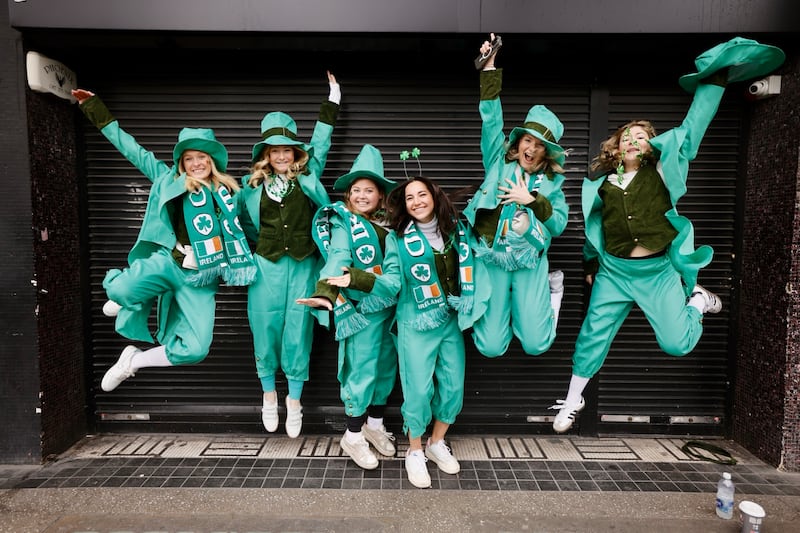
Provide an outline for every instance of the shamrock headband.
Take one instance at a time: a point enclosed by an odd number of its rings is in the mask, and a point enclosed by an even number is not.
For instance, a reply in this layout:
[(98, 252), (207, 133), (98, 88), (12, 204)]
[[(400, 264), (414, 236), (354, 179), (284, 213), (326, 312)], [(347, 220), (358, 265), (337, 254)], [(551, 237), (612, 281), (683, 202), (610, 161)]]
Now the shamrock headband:
[(419, 170), (419, 174), (421, 177), (422, 173), (421, 165), (419, 157), (421, 153), (420, 148), (415, 147), (410, 151), (405, 150), (400, 152), (400, 158), (403, 162), (403, 166), (406, 179), (410, 179), (406, 165), (406, 161), (411, 157), (415, 158), (417, 161)]

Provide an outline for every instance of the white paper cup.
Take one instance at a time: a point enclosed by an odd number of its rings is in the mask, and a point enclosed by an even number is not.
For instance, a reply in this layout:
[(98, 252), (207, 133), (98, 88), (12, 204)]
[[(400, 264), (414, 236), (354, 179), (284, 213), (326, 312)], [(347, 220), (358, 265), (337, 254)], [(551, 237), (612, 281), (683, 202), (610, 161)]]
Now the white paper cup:
[(741, 533), (760, 533), (763, 520), (765, 517), (765, 510), (759, 504), (746, 500), (739, 503), (740, 518), (742, 523)]

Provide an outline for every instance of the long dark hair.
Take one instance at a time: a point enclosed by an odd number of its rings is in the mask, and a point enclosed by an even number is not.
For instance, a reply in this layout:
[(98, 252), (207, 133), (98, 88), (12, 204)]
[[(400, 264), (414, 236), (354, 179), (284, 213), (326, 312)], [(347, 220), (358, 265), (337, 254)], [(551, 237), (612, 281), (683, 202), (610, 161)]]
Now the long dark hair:
[(421, 176), (411, 178), (402, 183), (391, 192), (387, 199), (387, 207), (391, 227), (397, 232), (398, 236), (402, 236), (406, 228), (413, 218), (406, 210), (405, 191), (409, 184), (416, 181), (422, 183), (427, 189), (433, 198), (434, 204), (434, 213), (438, 220), (438, 227), (441, 234), (445, 239), (455, 230), (457, 217), (456, 211), (444, 190), (429, 179)]

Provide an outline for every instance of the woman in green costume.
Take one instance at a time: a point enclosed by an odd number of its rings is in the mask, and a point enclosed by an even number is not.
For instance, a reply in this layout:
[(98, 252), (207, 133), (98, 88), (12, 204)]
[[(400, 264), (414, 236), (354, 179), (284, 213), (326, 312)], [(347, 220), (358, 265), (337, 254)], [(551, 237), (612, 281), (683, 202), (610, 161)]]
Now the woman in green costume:
[(587, 282), (592, 285), (590, 304), (575, 346), (572, 375), (566, 400), (557, 400), (553, 428), (558, 434), (567, 431), (585, 405), (582, 393), (589, 380), (600, 370), (615, 336), (634, 304), (640, 308), (653, 328), (660, 347), (669, 355), (682, 356), (691, 352), (701, 337), (703, 314), (721, 311), (720, 298), (697, 283), (698, 271), (711, 261), (713, 250), (708, 246), (694, 247), (692, 223), (677, 212), (676, 205), (686, 191), (689, 162), (695, 158), (701, 141), (720, 104), (727, 83), (760, 76), (776, 68), (784, 60), (780, 49), (738, 37), (702, 53), (695, 62), (699, 72), (681, 77), (680, 86), (694, 94), (693, 101), (681, 125), (658, 136), (648, 121), (632, 121), (622, 126), (604, 143), (592, 166), (600, 174), (597, 178), (583, 180), (582, 199), (585, 228), (584, 263)]
[[(259, 274), (256, 280), (248, 289), (248, 318), (253, 336), (256, 368), (262, 387), (262, 423), (267, 431), (274, 432), (278, 426), (278, 403), (276, 387), (276, 371), (281, 368), (288, 382), (288, 393), (285, 399), (286, 413), (285, 429), (288, 436), (295, 438), (300, 434), (302, 426), (302, 408), (300, 400), (304, 384), (308, 380), (313, 327), (312, 309), (296, 305), (296, 300), (312, 292), (318, 277), (320, 257), (312, 237), (312, 220), (317, 208), (329, 204), (330, 200), (320, 180), (331, 144), (331, 138), (339, 107), (341, 92), (334, 76), (328, 72), (329, 97), (322, 105), (309, 145), (298, 140), (296, 122), (286, 113), (272, 112), (265, 115), (261, 123), (261, 140), (253, 146), (251, 172), (243, 178), (243, 186), (240, 195), (243, 229), (253, 246), (254, 258)], [(315, 313), (322, 326), (327, 326), (327, 313)]]
[(473, 247), (477, 261), (476, 284), (492, 286), (489, 300), (475, 302), (478, 308), (472, 334), (477, 349), (486, 357), (499, 357), (505, 354), (513, 337), (517, 336), (523, 350), (530, 355), (541, 355), (553, 345), (563, 294), (563, 271), (549, 272), (548, 251), (554, 238), (562, 234), (567, 225), (569, 208), (563, 191), (565, 152), (559, 143), (565, 129), (557, 116), (543, 104), (530, 107), (523, 125), (513, 128), (506, 139), (500, 95), (503, 71), (494, 66), (499, 40), (491, 33), (494, 46), (487, 40), (480, 48), (481, 56), (486, 58), (480, 76), (481, 153), (485, 174), (483, 182), (464, 210), (464, 215), (479, 236)]
[(380, 463), (369, 447), (370, 442), (382, 456), (395, 456), (394, 436), (385, 429), (384, 416), (387, 401), (395, 385), (398, 365), (394, 337), (390, 330), (395, 311), (396, 297), (379, 297), (349, 288), (342, 289), (327, 282), (327, 278), (340, 275), (351, 266), (381, 276), (385, 254), (385, 242), (390, 230), (385, 209), (385, 197), (398, 184), (385, 178), (383, 161), (380, 151), (372, 145), (364, 145), (350, 171), (335, 181), (333, 189), (344, 192), (344, 201), (322, 207), (315, 216), (314, 233), (315, 241), (326, 260), (314, 293), (311, 297), (298, 300), (301, 304), (333, 311), (337, 338), (339, 342), (338, 371), (341, 398), (347, 419), (347, 429), (340, 443), (343, 450), (363, 469), (376, 469)]
[(122, 129), (101, 100), (89, 91), (77, 88), (73, 93), (83, 112), (111, 143), (152, 182), (144, 218), (136, 243), (128, 255), (129, 267), (122, 270), (112, 269), (106, 274), (103, 284), (109, 298), (103, 308), (104, 315), (116, 317), (116, 330), (127, 338), (148, 342), (154, 341), (147, 325), (154, 304), (158, 309), (158, 331), (155, 338), (161, 345), (143, 351), (132, 345), (126, 347), (115, 364), (103, 376), (101, 387), (104, 391), (111, 391), (141, 368), (169, 366), (198, 363), (206, 357), (211, 343), (215, 316), (215, 298), (220, 278), (230, 285), (246, 285), (252, 282), (256, 273), (254, 262), (239, 222), (234, 194), (239, 188), (235, 179), (225, 174), (229, 154), (210, 129), (185, 128), (180, 131), (173, 153), (173, 166), (159, 160)]
[[(356, 268), (349, 268), (345, 275), (327, 278), (330, 284), (359, 290), (380, 297), (397, 297), (397, 342), (400, 376), (404, 399), (401, 411), (404, 418), (404, 432), (409, 436), (409, 448), (404, 461), (410, 484), (420, 488), (430, 487), (431, 481), (426, 464), (427, 459), (433, 460), (444, 473), (454, 474), (460, 471), (460, 466), (444, 440), (447, 431), (460, 412), (463, 404), (465, 365), (465, 349), (462, 331), (470, 324), (477, 289), (473, 281), (474, 262), (467, 238), (468, 228), (456, 219), (456, 211), (442, 189), (428, 178), (416, 177), (406, 181), (392, 191), (387, 202), (392, 228), (396, 231), (387, 236), (383, 275), (377, 276)], [(433, 420), (432, 432), (423, 453), (422, 437)]]

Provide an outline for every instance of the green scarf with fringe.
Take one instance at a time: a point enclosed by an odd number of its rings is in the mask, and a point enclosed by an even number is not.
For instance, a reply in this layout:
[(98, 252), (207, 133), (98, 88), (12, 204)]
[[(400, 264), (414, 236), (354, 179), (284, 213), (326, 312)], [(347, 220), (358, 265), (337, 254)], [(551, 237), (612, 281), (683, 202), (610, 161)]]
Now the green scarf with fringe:
[(449, 318), (451, 309), (464, 313), (469, 313), (473, 307), (475, 286), (473, 280), (473, 256), (466, 238), (467, 227), (459, 221), (458, 228), (444, 248), (454, 247), (458, 250), (459, 270), (460, 296), (444, 295), (436, 268), (435, 253), (424, 234), (416, 228), (416, 224), (412, 221), (407, 228), (401, 240), (402, 244), (399, 248), (405, 281), (411, 289), (418, 312), (411, 325), (416, 331), (427, 331), (435, 329), (445, 324)]
[[(514, 271), (527, 268), (535, 268), (546, 242), (543, 229), (531, 208), (513, 203), (503, 205), (500, 215), (492, 247), (487, 246), (482, 239), (476, 250), (476, 256), (486, 261), (494, 264), (507, 271)], [(543, 173), (538, 174), (534, 180), (530, 180), (530, 175), (517, 165), (514, 173), (515, 181), (519, 183), (523, 176), (529, 180), (529, 192), (536, 192), (545, 177)], [(512, 220), (523, 213), (527, 214), (530, 222), (530, 227), (524, 235), (520, 235), (512, 230)]]
[[(380, 245), (380, 240), (372, 223), (361, 216), (350, 212), (342, 202), (338, 202), (320, 208), (315, 215), (313, 225), (315, 229), (312, 236), (323, 257), (327, 260), (331, 234), (331, 217), (339, 217), (346, 222), (349, 237), (352, 263), (354, 267), (378, 275), (382, 274), (383, 251)], [(396, 304), (396, 298), (384, 298), (369, 294), (363, 296), (356, 307), (351, 301), (353, 297), (353, 292), (343, 288), (339, 293), (334, 305), (333, 311), (336, 328), (335, 339), (341, 340), (363, 330), (370, 322), (362, 313), (374, 313)]]
[(236, 212), (236, 205), (229, 191), (224, 185), (220, 184), (214, 192), (206, 186), (196, 192), (187, 192), (183, 197), (183, 210), (191, 246), (197, 263), (198, 271), (187, 277), (187, 282), (194, 286), (205, 286), (220, 277), (229, 285), (249, 285), (255, 279), (256, 267)]

